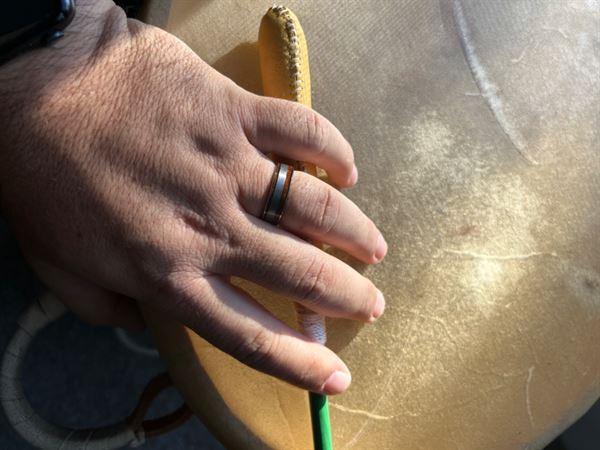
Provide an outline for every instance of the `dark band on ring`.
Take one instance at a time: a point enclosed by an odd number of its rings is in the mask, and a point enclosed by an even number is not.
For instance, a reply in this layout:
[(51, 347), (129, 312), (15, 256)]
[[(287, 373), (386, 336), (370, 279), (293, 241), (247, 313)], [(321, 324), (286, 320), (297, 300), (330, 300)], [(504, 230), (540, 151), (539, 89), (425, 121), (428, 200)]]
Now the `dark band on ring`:
[(269, 192), (262, 216), (261, 218), (267, 222), (277, 226), (281, 219), (288, 194), (291, 182), (292, 175), (294, 170), (292, 166), (282, 163), (277, 163), (271, 182)]

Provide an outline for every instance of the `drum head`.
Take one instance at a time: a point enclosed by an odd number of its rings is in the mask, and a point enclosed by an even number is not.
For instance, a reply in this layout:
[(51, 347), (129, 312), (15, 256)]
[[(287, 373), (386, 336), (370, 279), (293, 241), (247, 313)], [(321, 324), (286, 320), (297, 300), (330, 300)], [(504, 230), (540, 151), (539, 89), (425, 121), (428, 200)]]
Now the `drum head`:
[[(582, 1), (479, 2), (463, 0), (400, 1), (390, 2), (288, 2), (304, 27), (309, 46), (314, 108), (332, 120), (354, 146), (359, 174), (359, 185), (345, 192), (381, 227), (391, 249), (383, 264), (368, 268), (349, 261), (382, 288), (387, 300), (386, 314), (372, 327), (340, 320), (328, 320), (329, 344), (348, 363), (354, 381), (347, 393), (330, 399), (335, 448), (342, 449), (497, 449), (540, 448), (581, 415), (600, 395), (600, 251), (599, 36), (598, 3)], [(308, 448), (312, 445), (306, 393), (245, 367), (177, 324), (147, 311), (147, 318), (176, 384), (192, 407), (224, 444), (236, 448)], [(261, 93), (256, 41), (260, 19), (270, 5), (269, 1), (198, 1), (152, 2), (147, 17), (181, 38), (205, 60), (246, 89)], [(292, 303), (242, 283), (276, 314), (293, 324)]]

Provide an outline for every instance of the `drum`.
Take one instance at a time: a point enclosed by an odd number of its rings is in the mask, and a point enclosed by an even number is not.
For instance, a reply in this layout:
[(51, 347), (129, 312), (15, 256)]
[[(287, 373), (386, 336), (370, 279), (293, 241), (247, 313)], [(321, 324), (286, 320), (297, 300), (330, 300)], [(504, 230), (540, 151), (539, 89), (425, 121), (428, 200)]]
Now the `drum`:
[[(299, 16), (308, 40), (314, 108), (333, 121), (353, 145), (360, 174), (358, 186), (345, 192), (381, 227), (391, 248), (383, 264), (367, 268), (336, 252), (372, 279), (387, 297), (387, 312), (373, 327), (342, 320), (328, 320), (329, 346), (346, 361), (354, 377), (349, 391), (329, 400), (335, 449), (492, 449), (541, 448), (581, 415), (600, 396), (600, 251), (599, 36), (599, 4), (587, 1), (552, 1), (480, 2), (472, 0), (349, 2), (291, 2), (287, 5)], [(149, 309), (144, 313), (175, 384), (193, 410), (228, 448), (311, 449), (310, 418), (306, 393), (245, 366), (215, 348), (183, 326)], [(270, 4), (261, 0), (233, 1), (153, 0), (144, 17), (178, 36), (215, 68), (248, 90), (261, 93), (257, 38), (259, 22)], [(278, 316), (294, 324), (293, 304), (245, 282), (238, 282)]]

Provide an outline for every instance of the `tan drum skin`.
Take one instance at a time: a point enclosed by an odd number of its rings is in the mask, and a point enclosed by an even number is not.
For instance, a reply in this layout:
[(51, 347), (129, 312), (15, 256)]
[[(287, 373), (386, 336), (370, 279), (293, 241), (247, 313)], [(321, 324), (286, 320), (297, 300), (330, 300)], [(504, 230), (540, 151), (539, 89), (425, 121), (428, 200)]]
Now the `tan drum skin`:
[[(349, 364), (354, 381), (347, 393), (330, 399), (335, 449), (540, 449), (581, 415), (600, 396), (600, 122), (600, 17), (598, 2), (590, 0), (490, 1), (389, 0), (385, 1), (295, 2), (286, 3), (299, 17), (308, 38), (315, 108), (333, 121), (355, 147), (360, 183), (346, 192), (382, 229), (391, 247), (384, 264), (367, 268), (355, 265), (382, 288), (387, 300), (387, 312), (373, 327), (340, 320), (328, 320), (329, 344)], [(196, 413), (228, 448), (306, 449), (312, 447), (306, 394), (247, 368), (180, 326), (149, 310), (145, 316), (176, 384)], [(166, 28), (191, 46), (203, 59), (247, 89), (261, 92), (256, 42), (260, 19), (270, 5), (267, 1), (154, 0), (146, 13), (147, 20)], [(252, 287), (252, 291), (278, 315), (293, 323), (293, 304)]]

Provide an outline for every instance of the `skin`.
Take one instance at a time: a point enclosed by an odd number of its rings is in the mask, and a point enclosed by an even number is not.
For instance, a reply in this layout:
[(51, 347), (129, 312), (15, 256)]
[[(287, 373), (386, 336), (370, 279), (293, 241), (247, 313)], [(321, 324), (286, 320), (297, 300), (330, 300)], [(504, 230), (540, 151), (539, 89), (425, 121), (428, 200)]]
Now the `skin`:
[(188, 326), (213, 344), (252, 367), (312, 391), (336, 395), (350, 384), (349, 370), (337, 355), (277, 320), (249, 296), (229, 283), (230, 276), (239, 276), (286, 295), (324, 315), (372, 322), (384, 312), (384, 298), (373, 283), (344, 263), (306, 242), (306, 238), (334, 245), (366, 263), (381, 262), (388, 248), (376, 226), (343, 194), (314, 177), (296, 171), (280, 228), (260, 220), (274, 166), (265, 153), (312, 162), (324, 168), (339, 187), (351, 187), (358, 179), (351, 146), (328, 120), (299, 104), (252, 95), (212, 69), (179, 40), (159, 29), (129, 19), (110, 1), (79, 1), (77, 14), (65, 37), (49, 48), (33, 50), (0, 67), (0, 205), (34, 271), (53, 293), (82, 318), (92, 323), (138, 329), (144, 328), (136, 303), (148, 303)]

